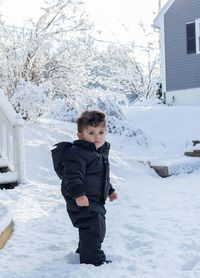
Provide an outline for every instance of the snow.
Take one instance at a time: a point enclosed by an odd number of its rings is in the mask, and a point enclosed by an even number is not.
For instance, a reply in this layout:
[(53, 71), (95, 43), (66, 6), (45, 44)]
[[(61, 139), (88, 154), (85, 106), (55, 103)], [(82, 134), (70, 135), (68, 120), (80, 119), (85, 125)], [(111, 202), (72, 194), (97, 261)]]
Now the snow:
[(2, 167), (2, 168), (7, 166), (8, 164), (8, 163), (7, 159), (6, 159), (2, 157), (0, 157), (0, 167)]
[[(8, 191), (4, 190), (0, 192), (2, 205), (9, 207), (14, 221), (14, 232), (11, 238), (0, 252), (0, 278), (54, 278), (80, 278), (84, 277), (93, 278), (107, 277), (126, 278), (132, 277), (143, 278), (187, 278), (200, 277), (200, 242), (199, 238), (200, 230), (200, 205), (199, 200), (200, 190), (199, 181), (200, 173), (199, 169), (193, 168), (193, 172), (189, 174), (183, 172), (166, 178), (161, 178), (148, 165), (147, 161), (166, 161), (170, 167), (176, 159), (182, 164), (184, 158), (183, 153), (189, 144), (200, 137), (199, 127), (196, 120), (200, 118), (200, 108), (194, 107), (170, 107), (159, 104), (140, 106), (136, 104), (131, 108), (126, 108), (125, 112), (130, 122), (134, 127), (142, 130), (147, 137), (148, 145), (139, 145), (136, 139), (117, 135), (108, 134), (108, 140), (111, 144), (110, 160), (111, 164), (111, 180), (119, 195), (119, 199), (112, 203), (107, 201), (107, 232), (103, 247), (108, 259), (114, 262), (97, 268), (91, 265), (80, 265), (78, 255), (74, 253), (77, 246), (78, 235), (67, 216), (64, 200), (60, 193), (60, 182), (53, 170), (50, 151), (55, 143), (66, 140), (70, 141), (76, 138), (76, 126), (72, 123), (43, 119), (25, 124), (25, 144), (27, 183)], [(196, 163), (200, 159), (188, 158)]]
[(0, 184), (7, 183), (8, 183), (11, 182), (9, 183), (15, 182), (19, 179), (18, 178), (17, 172), (7, 172), (5, 173), (0, 173)]

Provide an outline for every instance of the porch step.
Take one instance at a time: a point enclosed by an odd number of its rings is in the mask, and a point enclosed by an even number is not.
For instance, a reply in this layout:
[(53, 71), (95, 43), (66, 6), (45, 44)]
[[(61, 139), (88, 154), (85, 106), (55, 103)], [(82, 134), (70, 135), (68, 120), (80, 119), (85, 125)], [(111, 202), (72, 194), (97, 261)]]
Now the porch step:
[(2, 249), (5, 245), (7, 241), (10, 237), (13, 231), (13, 221), (10, 214), (9, 213), (7, 207), (1, 204), (0, 205), (0, 249)]
[(167, 160), (153, 161), (149, 162), (150, 167), (155, 170), (156, 173), (160, 176), (164, 178), (164, 177), (168, 177), (172, 175), (177, 175), (183, 173), (191, 173), (196, 170), (200, 170), (200, 157), (194, 157), (182, 156), (184, 157), (180, 157), (172, 158)]
[(8, 165), (7, 160), (2, 157), (0, 157), (0, 189), (11, 189), (15, 187), (18, 183), (18, 176), (16, 172), (12, 172), (7, 165)]
[(0, 173), (0, 184), (5, 183), (9, 183), (16, 182), (18, 178), (18, 176), (16, 172), (9, 172), (11, 171), (4, 173)]
[(7, 167), (8, 163), (7, 164), (7, 160), (0, 156), (0, 168), (4, 168)]
[(15, 187), (18, 183), (18, 176), (16, 172), (12, 172), (8, 171), (10, 172), (0, 173), (0, 189), (4, 189), (3, 188), (7, 189), (11, 189)]
[(0, 156), (0, 173), (4, 173), (9, 171), (9, 169), (7, 165), (8, 165), (7, 160), (3, 158)]
[(194, 150), (192, 151), (187, 151), (184, 153), (186, 156), (195, 157), (200, 157), (200, 150)]
[(187, 156), (194, 157), (200, 157), (200, 141), (198, 140), (193, 140), (192, 142), (192, 146), (189, 146), (185, 152), (184, 154)]

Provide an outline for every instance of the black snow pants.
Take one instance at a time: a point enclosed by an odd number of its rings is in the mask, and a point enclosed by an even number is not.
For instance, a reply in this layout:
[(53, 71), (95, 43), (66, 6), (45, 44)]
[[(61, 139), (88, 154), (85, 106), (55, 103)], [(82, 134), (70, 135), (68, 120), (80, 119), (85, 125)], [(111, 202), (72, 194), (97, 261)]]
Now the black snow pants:
[(74, 201), (69, 200), (67, 203), (67, 211), (72, 222), (75, 227), (79, 229), (79, 238), (78, 251), (80, 254), (80, 263), (83, 263), (96, 265), (100, 264), (106, 260), (105, 254), (101, 249), (101, 245), (104, 239), (106, 230), (105, 220), (105, 216), (106, 212), (104, 205), (98, 202), (90, 201), (88, 207), (78, 207)]

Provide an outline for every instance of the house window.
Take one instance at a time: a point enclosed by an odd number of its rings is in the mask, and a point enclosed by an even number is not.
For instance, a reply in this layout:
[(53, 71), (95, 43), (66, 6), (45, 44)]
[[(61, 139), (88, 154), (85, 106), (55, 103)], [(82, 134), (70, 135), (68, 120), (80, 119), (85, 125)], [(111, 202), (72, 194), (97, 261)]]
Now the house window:
[(196, 53), (200, 54), (200, 19), (198, 19), (195, 21), (196, 31)]
[(200, 19), (196, 19), (195, 22), (190, 23), (186, 24), (186, 30), (187, 48), (187, 54), (190, 54), (195, 53), (200, 54)]
[(196, 53), (196, 38), (195, 23), (193, 22), (194, 23), (190, 23), (186, 24), (186, 29), (187, 45), (187, 54)]

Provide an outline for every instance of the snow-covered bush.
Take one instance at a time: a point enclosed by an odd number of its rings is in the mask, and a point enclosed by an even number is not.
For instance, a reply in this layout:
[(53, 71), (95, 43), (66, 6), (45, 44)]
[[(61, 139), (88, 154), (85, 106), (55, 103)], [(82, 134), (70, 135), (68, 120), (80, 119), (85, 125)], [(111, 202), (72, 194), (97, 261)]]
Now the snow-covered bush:
[(126, 98), (123, 95), (119, 94), (118, 95), (111, 92), (105, 91), (90, 90), (86, 90), (80, 93), (72, 94), (65, 98), (60, 99), (56, 99), (52, 103), (51, 110), (47, 115), (51, 117), (57, 119), (70, 121), (75, 122), (76, 118), (81, 114), (83, 110), (92, 109), (100, 110), (105, 113), (107, 117), (112, 117), (121, 120), (125, 119), (121, 107), (119, 103), (123, 101), (126, 102)]
[(38, 117), (48, 110), (49, 102), (49, 101), (44, 91), (38, 86), (34, 85), (30, 82), (28, 82), (22, 81), (20, 85), (15, 92), (10, 101), (14, 107), (17, 113), (20, 113), (24, 119), (33, 119)]
[(118, 134), (130, 137), (135, 137), (138, 144), (145, 145), (147, 144), (147, 139), (144, 134), (141, 130), (137, 129), (129, 124), (124, 115), (122, 107), (122, 102), (124, 106), (127, 102), (127, 98), (122, 94), (117, 94), (110, 91), (90, 90), (83, 93), (79, 93), (66, 99), (57, 99), (52, 102), (51, 109), (45, 116), (58, 120), (69, 121), (75, 122), (78, 116), (85, 110), (100, 110), (106, 114), (107, 122), (107, 129), (109, 133)]
[(143, 107), (144, 106), (153, 106), (162, 105), (166, 105), (162, 102), (163, 101), (157, 98), (153, 98), (145, 99), (147, 98), (142, 98), (139, 100), (135, 101), (132, 105), (137, 107), (139, 106)]

